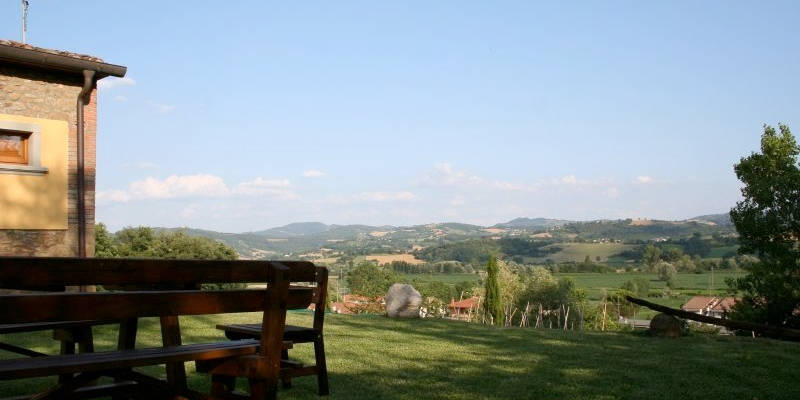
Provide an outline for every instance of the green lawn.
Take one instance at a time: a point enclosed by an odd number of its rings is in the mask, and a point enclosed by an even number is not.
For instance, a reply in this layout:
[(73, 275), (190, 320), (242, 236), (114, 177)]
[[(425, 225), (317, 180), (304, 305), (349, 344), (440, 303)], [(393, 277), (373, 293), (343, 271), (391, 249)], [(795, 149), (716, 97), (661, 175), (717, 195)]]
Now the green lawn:
[[(800, 344), (758, 339), (699, 335), (674, 340), (648, 337), (638, 333), (589, 333), (511, 328), (496, 329), (480, 325), (440, 320), (390, 320), (381, 316), (353, 316), (329, 315), (325, 321), (332, 399), (506, 399), (529, 398), (576, 399), (671, 399), (683, 398), (714, 399), (800, 399), (800, 357)], [(255, 313), (221, 317), (213, 316), (182, 318), (185, 342), (221, 340), (223, 336), (213, 328), (214, 323), (256, 321)], [(316, 399), (314, 378), (296, 378), (294, 388), (280, 391), (281, 399)], [(44, 351), (56, 351), (56, 346), (46, 333), (3, 338)], [(17, 395), (45, 385), (41, 379), (22, 382), (0, 382), (0, 395)], [(142, 323), (140, 343), (153, 345), (160, 340), (155, 320)], [(194, 373), (192, 363), (187, 363), (191, 387), (207, 391), (209, 376)], [(114, 342), (112, 326), (95, 330), (99, 347), (110, 348)], [(308, 361), (312, 356), (311, 345), (298, 345), (290, 354)], [(304, 313), (291, 313), (290, 323), (309, 323), (311, 315)], [(152, 367), (148, 372), (163, 376), (162, 368)]]

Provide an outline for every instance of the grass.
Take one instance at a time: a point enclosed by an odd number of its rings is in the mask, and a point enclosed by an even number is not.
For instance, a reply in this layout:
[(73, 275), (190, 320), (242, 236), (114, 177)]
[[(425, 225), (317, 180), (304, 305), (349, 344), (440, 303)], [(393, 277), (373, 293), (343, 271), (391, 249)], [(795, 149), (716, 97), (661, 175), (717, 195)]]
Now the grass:
[[(391, 320), (381, 316), (355, 316), (329, 315), (326, 319), (326, 342), (332, 399), (501, 399), (526, 398), (603, 399), (654, 399), (696, 398), (787, 399), (800, 398), (800, 358), (796, 357), (800, 344), (761, 339), (697, 335), (674, 340), (648, 337), (637, 333), (595, 333), (511, 328), (501, 329), (446, 320)], [(254, 314), (181, 318), (185, 342), (223, 340), (221, 334), (213, 328), (214, 324), (255, 321), (259, 317)], [(293, 388), (279, 392), (280, 399), (317, 399), (314, 377), (296, 378)], [(51, 379), (24, 381), (0, 381), (0, 395), (16, 395), (43, 388)], [(43, 351), (54, 352), (58, 347), (45, 332), (4, 338)], [(140, 345), (156, 345), (160, 339), (156, 321), (145, 320), (140, 331)], [(206, 391), (210, 377), (193, 372), (193, 363), (187, 363), (190, 387)], [(114, 328), (110, 326), (95, 330), (99, 347), (110, 348), (114, 342)], [(298, 345), (290, 354), (305, 361), (312, 360), (311, 345)], [(310, 314), (290, 313), (289, 323), (310, 323)], [(145, 368), (148, 373), (163, 376), (163, 367)]]

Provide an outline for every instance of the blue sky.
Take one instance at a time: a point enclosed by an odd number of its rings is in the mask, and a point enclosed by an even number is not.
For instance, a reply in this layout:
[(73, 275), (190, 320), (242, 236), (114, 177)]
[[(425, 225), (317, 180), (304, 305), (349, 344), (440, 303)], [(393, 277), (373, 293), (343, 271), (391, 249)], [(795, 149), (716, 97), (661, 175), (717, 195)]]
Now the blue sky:
[[(91, 54), (128, 67), (126, 79), (104, 82), (100, 89), (97, 190), (97, 219), (115, 229), (128, 225), (187, 226), (235, 232), (261, 229), (298, 221), (403, 225), (450, 221), (492, 224), (520, 216), (580, 219), (643, 217), (677, 219), (730, 210), (740, 195), (732, 164), (758, 147), (762, 123), (786, 123), (799, 132), (800, 48), (797, 2), (678, 1), (672, 2), (377, 2), (147, 1), (127, 2), (30, 0), (28, 42), (34, 45)], [(0, 2), (0, 38), (19, 40), (19, 1)]]

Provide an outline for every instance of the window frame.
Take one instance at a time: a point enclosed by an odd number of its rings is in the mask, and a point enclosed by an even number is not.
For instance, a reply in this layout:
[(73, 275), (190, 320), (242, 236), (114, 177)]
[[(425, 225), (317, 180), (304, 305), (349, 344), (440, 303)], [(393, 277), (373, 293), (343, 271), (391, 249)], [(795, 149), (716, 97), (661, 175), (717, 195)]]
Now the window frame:
[(12, 159), (4, 159), (4, 156), (0, 155), (0, 163), (9, 164), (28, 165), (30, 160), (30, 154), (29, 145), (31, 134), (30, 132), (13, 131), (4, 129), (0, 129), (0, 136), (13, 136), (20, 137), (22, 146), (21, 157), (15, 157)]
[(9, 133), (13, 135), (23, 135), (27, 134), (26, 145), (26, 163), (17, 163), (0, 161), (0, 173), (11, 174), (34, 175), (40, 175), (48, 173), (48, 168), (41, 166), (41, 125), (26, 123), (0, 120), (0, 133)]

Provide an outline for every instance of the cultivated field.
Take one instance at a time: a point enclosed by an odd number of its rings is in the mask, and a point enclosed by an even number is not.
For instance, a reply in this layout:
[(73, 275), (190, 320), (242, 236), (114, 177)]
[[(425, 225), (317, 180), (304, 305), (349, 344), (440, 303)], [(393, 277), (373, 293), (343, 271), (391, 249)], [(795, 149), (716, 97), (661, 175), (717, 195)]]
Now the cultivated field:
[[(674, 340), (648, 337), (638, 333), (592, 333), (512, 328), (502, 329), (445, 320), (390, 320), (381, 316), (354, 316), (330, 315), (326, 317), (326, 346), (332, 399), (520, 399), (527, 398), (560, 399), (800, 399), (800, 357), (800, 344), (748, 338), (697, 335)], [(218, 323), (251, 322), (259, 320), (256, 314), (180, 318), (186, 343), (224, 340), (223, 335), (213, 327)], [(41, 351), (56, 352), (58, 347), (47, 332), (37, 334), (9, 335), (2, 339)], [(316, 381), (312, 376), (294, 379), (292, 389), (280, 389), (280, 399), (319, 399), (315, 392)], [(53, 380), (0, 381), (0, 395), (11, 396), (25, 394)], [(157, 321), (149, 318), (141, 323), (138, 347), (156, 345), (161, 341)], [(95, 330), (99, 348), (111, 349), (116, 343), (115, 328), (103, 327)], [(187, 363), (190, 387), (207, 392), (210, 376), (194, 373), (194, 363)], [(312, 345), (299, 344), (289, 354), (306, 362), (313, 359)], [(306, 313), (290, 313), (288, 323), (309, 325), (312, 317)], [(142, 370), (164, 377), (163, 367), (150, 367)], [(240, 378), (239, 385), (242, 389), (247, 386)], [(693, 372), (702, 371), (703, 380)]]

